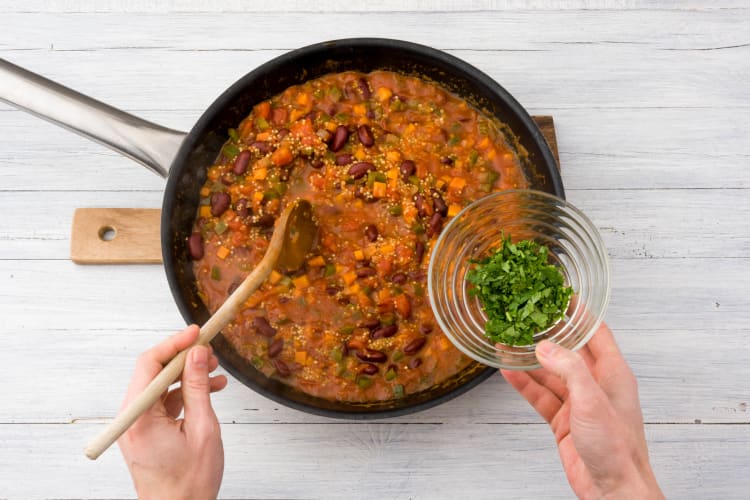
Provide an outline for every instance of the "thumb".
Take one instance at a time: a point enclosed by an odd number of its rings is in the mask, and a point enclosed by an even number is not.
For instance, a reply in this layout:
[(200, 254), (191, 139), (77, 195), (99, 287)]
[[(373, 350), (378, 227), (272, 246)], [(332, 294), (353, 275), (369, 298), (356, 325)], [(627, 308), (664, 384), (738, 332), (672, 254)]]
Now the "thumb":
[(584, 360), (578, 353), (571, 351), (552, 342), (546, 340), (539, 343), (536, 349), (536, 355), (543, 367), (561, 379), (565, 384), (571, 396), (576, 399), (590, 395), (597, 395), (602, 391), (593, 378)]
[(209, 367), (208, 366), (209, 352), (207, 347), (200, 345), (192, 348), (188, 353), (182, 379), (182, 393), (184, 404), (185, 425), (189, 427), (203, 423), (212, 422), (215, 418), (210, 399)]

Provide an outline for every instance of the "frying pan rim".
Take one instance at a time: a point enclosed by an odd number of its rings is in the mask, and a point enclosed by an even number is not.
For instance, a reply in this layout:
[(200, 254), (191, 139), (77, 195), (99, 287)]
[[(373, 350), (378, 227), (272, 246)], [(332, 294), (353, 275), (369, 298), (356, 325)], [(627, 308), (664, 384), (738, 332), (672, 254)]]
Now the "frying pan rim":
[[(440, 50), (424, 45), (396, 39), (363, 37), (332, 40), (313, 44), (287, 52), (261, 64), (240, 78), (223, 92), (203, 113), (188, 133), (173, 160), (164, 195), (161, 219), (161, 237), (164, 268), (172, 295), (183, 318), (188, 322), (194, 322), (192, 312), (181, 293), (175, 259), (172, 250), (173, 238), (171, 220), (177, 201), (178, 181), (184, 168), (188, 168), (188, 158), (200, 142), (203, 132), (216, 117), (236, 100), (239, 93), (248, 87), (247, 82), (257, 79), (274, 67), (287, 65), (321, 51), (327, 51), (342, 46), (353, 49), (374, 49), (408, 51), (450, 67), (487, 90), (494, 100), (499, 100), (530, 134), (528, 140), (536, 145), (541, 155), (537, 162), (549, 171), (552, 191), (558, 196), (565, 197), (562, 181), (554, 156), (539, 128), (529, 114), (507, 90), (481, 70), (458, 58)], [(315, 415), (353, 420), (366, 420), (395, 417), (418, 412), (446, 402), (465, 393), (494, 374), (496, 370), (489, 366), (466, 382), (439, 396), (404, 407), (369, 411), (347, 411), (322, 408), (293, 400), (257, 384), (250, 379), (221, 352), (215, 348), (215, 353), (224, 369), (254, 391), (280, 404)]]

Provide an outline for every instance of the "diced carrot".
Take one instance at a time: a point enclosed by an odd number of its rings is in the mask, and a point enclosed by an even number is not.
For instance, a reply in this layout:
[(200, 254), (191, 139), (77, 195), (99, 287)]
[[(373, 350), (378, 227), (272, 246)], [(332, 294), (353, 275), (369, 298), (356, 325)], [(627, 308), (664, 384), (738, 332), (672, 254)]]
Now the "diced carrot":
[(256, 140), (259, 141), (265, 141), (269, 140), (271, 136), (270, 132), (261, 132), (256, 135)]
[(360, 261), (364, 260), (365, 256), (363, 251), (359, 249), (358, 249), (353, 252), (356, 260)]
[(267, 168), (263, 167), (261, 167), (254, 170), (253, 171), (253, 179), (258, 180), (264, 180), (267, 176), (267, 172), (268, 174)]
[(207, 176), (209, 180), (218, 180), (220, 173), (218, 170), (213, 169), (209, 169)]
[(403, 218), (407, 225), (412, 226), (415, 221), (416, 221), (416, 217), (418, 213), (416, 207), (411, 204), (407, 204), (403, 210)]
[(394, 167), (394, 168), (389, 169), (386, 173), (386, 177), (390, 179), (397, 179), (399, 176), (399, 169)]
[(211, 193), (210, 189), (208, 186), (204, 186), (200, 191), (200, 196), (203, 197), (208, 197)]
[(381, 198), (386, 196), (386, 184), (383, 182), (374, 182), (373, 185), (373, 196), (377, 198)]
[(393, 150), (386, 152), (386, 159), (391, 162), (396, 163), (400, 161), (401, 159), (401, 154), (397, 151)]
[(380, 247), (380, 254), (385, 256), (389, 256), (393, 253), (395, 249), (393, 245), (391, 244), (385, 244)]
[(335, 131), (338, 126), (335, 122), (331, 121), (329, 121), (324, 124), (325, 128), (330, 132), (331, 132)]
[(262, 192), (258, 191), (257, 191), (253, 193), (253, 200), (259, 203), (263, 200), (264, 196)]
[(384, 288), (380, 289), (377, 293), (377, 299), (378, 303), (384, 303), (382, 304), (389, 302), (391, 298), (391, 294), (389, 290), (390, 289)]
[(256, 105), (254, 110), (256, 115), (266, 119), (269, 117), (271, 106), (269, 101), (264, 101)]
[(296, 101), (297, 103), (298, 104), (302, 106), (306, 106), (309, 103), (310, 99), (310, 95), (305, 92), (302, 92), (297, 95)]
[(307, 357), (307, 353), (304, 351), (296, 351), (295, 354), (295, 362), (302, 364), (305, 364)]
[(238, 247), (243, 246), (246, 244), (247, 237), (245, 233), (241, 232), (233, 232), (231, 238), (231, 242), (234, 247)]
[(490, 145), (490, 141), (489, 137), (485, 136), (478, 142), (477, 147), (480, 149), (485, 149)]
[(485, 155), (488, 160), (492, 160), (496, 157), (497, 153), (496, 149), (493, 148), (488, 151), (487, 151), (486, 155)]
[(308, 260), (308, 265), (309, 265), (313, 267), (321, 267), (326, 265), (325, 259), (322, 256), (318, 255)]
[(229, 256), (230, 252), (231, 251), (227, 248), (223, 246), (221, 246), (217, 252), (217, 256), (222, 259), (227, 259), (225, 258)]
[(283, 275), (277, 271), (273, 269), (269, 276), (268, 280), (270, 284), (275, 284), (279, 282), (282, 279)]
[(357, 278), (356, 272), (350, 271), (344, 274), (343, 274), (342, 278), (344, 282), (347, 286), (351, 285)]
[(239, 129), (239, 134), (241, 138), (245, 139), (251, 134), (253, 126), (253, 121), (249, 119), (245, 119), (242, 123)]
[(379, 87), (376, 92), (376, 97), (382, 102), (383, 102), (389, 99), (393, 94), (391, 90), (389, 88), (385, 87)]
[(456, 204), (450, 204), (448, 208), (448, 212), (447, 215), (452, 217), (456, 215), (460, 212), (462, 208), (460, 205)]
[(366, 247), (365, 246), (364, 253), (365, 258), (369, 259), (373, 257), (376, 254), (377, 250), (375, 246), (371, 245), (370, 245)]
[(211, 217), (211, 207), (207, 205), (204, 205), (200, 207), (199, 213), (201, 217), (205, 217), (206, 218)]
[(365, 116), (367, 112), (366, 106), (363, 104), (357, 104), (352, 107), (352, 110), (353, 114), (360, 116)]
[(462, 177), (455, 177), (450, 181), (449, 188), (450, 189), (456, 191), (460, 191), (465, 187), (466, 183), (466, 179)]
[(446, 182), (441, 179), (440, 179), (436, 181), (436, 184), (435, 184), (438, 189), (442, 189), (446, 184)]
[(296, 288), (301, 289), (308, 287), (310, 283), (307, 277), (307, 275), (302, 275), (293, 279), (293, 282)]
[(376, 268), (378, 275), (382, 278), (388, 275), (392, 272), (393, 262), (391, 258), (385, 258), (379, 260), (376, 264)]
[(271, 160), (275, 166), (280, 167), (288, 164), (292, 162), (293, 158), (292, 153), (289, 148), (285, 146), (280, 146), (271, 156)]
[(303, 110), (295, 109), (293, 109), (290, 116), (290, 121), (292, 122), (296, 122), (301, 118), (307, 113)]
[(358, 283), (354, 283), (350, 286), (349, 286), (348, 290), (350, 294), (355, 295), (360, 291), (360, 286)]
[(397, 295), (394, 299), (394, 305), (397, 312), (401, 315), (403, 319), (408, 319), (411, 315), (411, 304), (409, 299), (407, 295), (403, 294)]
[(367, 155), (364, 149), (364, 148), (359, 147), (354, 151), (354, 155), (356, 159), (361, 161), (365, 159)]

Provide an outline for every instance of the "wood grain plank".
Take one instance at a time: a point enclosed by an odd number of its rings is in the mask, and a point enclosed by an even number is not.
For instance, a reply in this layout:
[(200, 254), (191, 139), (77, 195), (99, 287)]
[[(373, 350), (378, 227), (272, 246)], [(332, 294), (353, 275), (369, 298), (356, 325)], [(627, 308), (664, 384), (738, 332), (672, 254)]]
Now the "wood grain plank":
[[(178, 8), (170, 12), (99, 12), (55, 13), (43, 11), (31, 15), (27, 12), (3, 14), (8, 26), (23, 25), (14, 35), (12, 48), (16, 50), (119, 50), (136, 47), (181, 50), (233, 50), (291, 49), (327, 40), (360, 36), (385, 36), (450, 49), (513, 51), (545, 51), (585, 44), (616, 49), (618, 45), (627, 45), (651, 53), (652, 49), (681, 50), (741, 47), (748, 43), (746, 32), (748, 24), (747, 3), (740, 10), (728, 9), (617, 9), (617, 15), (594, 8), (582, 10), (560, 8), (548, 11), (477, 9), (470, 2), (456, 3), (466, 8), (454, 10), (412, 8), (414, 2), (403, 2), (406, 12), (397, 13), (398, 22), (393, 22), (393, 13), (380, 2), (371, 2), (365, 30), (359, 21), (367, 5), (360, 2), (349, 2), (352, 12), (330, 12), (330, 4), (301, 12), (286, 8), (258, 9), (256, 1), (245, 4), (256, 12), (180, 12)], [(76, 36), (86, 31), (107, 33), (100, 37)], [(248, 36), (247, 25), (251, 25), (263, 36)], [(330, 15), (335, 15), (336, 31), (331, 30)], [(211, 36), (196, 36), (209, 31)], [(570, 29), (573, 22), (577, 29)]]
[[(689, 52), (689, 58), (684, 51), (651, 49), (625, 44), (600, 45), (571, 43), (557, 45), (547, 51), (447, 50), (452, 54), (481, 69), (504, 86), (524, 105), (532, 108), (589, 107), (700, 107), (743, 108), (748, 106), (750, 88), (742, 83), (748, 80), (747, 49), (715, 50), (698, 50)], [(148, 107), (145, 103), (159, 103), (159, 109), (184, 109), (187, 102), (194, 109), (205, 109), (223, 91), (240, 77), (267, 60), (287, 52), (283, 50), (244, 51), (225, 50), (216, 51), (129, 48), (116, 51), (117, 63), (111, 50), (55, 51), (0, 51), (0, 56), (119, 107), (134, 109)], [(196, 86), (179, 82), (201, 82)], [(725, 78), (715, 79), (715, 74), (724, 74)], [(342, 34), (361, 35), (361, 31)]]
[(161, 209), (97, 208), (79, 208), (75, 210), (72, 223), (70, 256), (72, 261), (78, 264), (160, 264), (162, 260), (160, 237)]
[[(289, 424), (225, 425), (221, 428), (226, 456), (221, 498), (426, 498), (493, 498), (499, 494), (512, 498), (571, 498), (571, 493), (560, 466), (551, 433), (545, 426), (434, 424), (335, 424), (314, 426)], [(0, 454), (0, 484), (4, 485), (2, 494), (12, 498), (120, 498), (133, 496), (130, 478), (117, 450), (111, 450), (95, 463), (87, 460), (81, 452), (82, 443), (101, 428), (101, 424), (82, 423), (74, 425), (0, 425), (5, 454)], [(705, 498), (742, 499), (750, 485), (750, 477), (738, 473), (750, 460), (750, 436), (744, 426), (718, 425), (659, 425), (646, 427), (655, 474), (668, 498)]]

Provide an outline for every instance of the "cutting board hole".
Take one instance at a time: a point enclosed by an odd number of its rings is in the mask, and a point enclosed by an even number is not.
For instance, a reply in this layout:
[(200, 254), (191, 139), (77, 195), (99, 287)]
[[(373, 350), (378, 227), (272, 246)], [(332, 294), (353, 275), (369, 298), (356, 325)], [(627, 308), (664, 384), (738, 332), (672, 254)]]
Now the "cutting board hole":
[(104, 226), (99, 229), (98, 236), (103, 241), (111, 241), (115, 238), (117, 233), (116, 229), (110, 226)]

